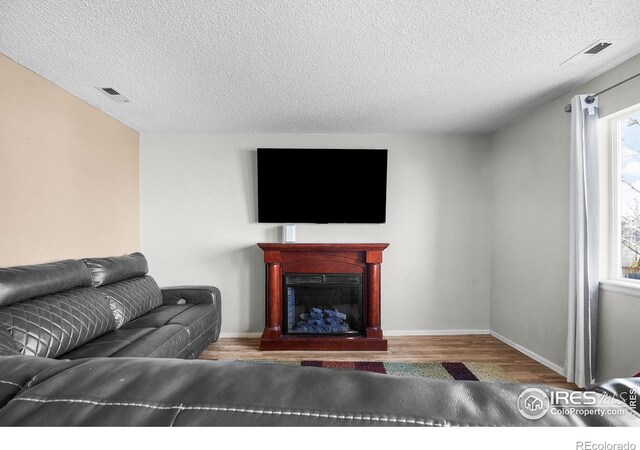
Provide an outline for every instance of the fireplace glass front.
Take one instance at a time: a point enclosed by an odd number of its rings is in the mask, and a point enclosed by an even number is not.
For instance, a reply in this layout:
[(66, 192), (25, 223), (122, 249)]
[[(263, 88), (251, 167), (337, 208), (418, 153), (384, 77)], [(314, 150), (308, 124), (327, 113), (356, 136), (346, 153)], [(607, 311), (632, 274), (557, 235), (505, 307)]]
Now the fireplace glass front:
[(305, 334), (341, 335), (362, 334), (362, 274), (313, 274), (285, 273), (284, 277), (283, 302), (284, 322), (286, 326), (286, 334), (294, 335)]

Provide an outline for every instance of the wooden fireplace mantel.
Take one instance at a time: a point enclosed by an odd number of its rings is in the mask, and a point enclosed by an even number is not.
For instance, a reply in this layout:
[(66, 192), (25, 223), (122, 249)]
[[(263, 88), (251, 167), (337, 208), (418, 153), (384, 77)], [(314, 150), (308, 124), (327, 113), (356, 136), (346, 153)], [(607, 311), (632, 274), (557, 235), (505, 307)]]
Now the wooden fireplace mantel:
[[(383, 251), (388, 247), (389, 243), (361, 243), (357, 244), (337, 243), (305, 243), (295, 244), (259, 243), (258, 245), (264, 252), (264, 260), (266, 267), (266, 325), (260, 341), (260, 350), (387, 350), (387, 340), (383, 338), (382, 330), (380, 326), (380, 269)], [(283, 273), (358, 273), (363, 275), (363, 315), (365, 326), (362, 334), (357, 336), (323, 335), (288, 335), (283, 332)]]

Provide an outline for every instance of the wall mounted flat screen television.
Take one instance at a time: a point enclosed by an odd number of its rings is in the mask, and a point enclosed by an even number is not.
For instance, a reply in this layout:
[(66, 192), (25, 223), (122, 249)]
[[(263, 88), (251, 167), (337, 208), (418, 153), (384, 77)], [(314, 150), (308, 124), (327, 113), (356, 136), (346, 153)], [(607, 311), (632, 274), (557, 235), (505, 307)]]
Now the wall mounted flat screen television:
[(259, 148), (257, 152), (258, 196), (258, 221), (262, 223), (384, 223), (386, 219), (387, 149), (315, 149)]

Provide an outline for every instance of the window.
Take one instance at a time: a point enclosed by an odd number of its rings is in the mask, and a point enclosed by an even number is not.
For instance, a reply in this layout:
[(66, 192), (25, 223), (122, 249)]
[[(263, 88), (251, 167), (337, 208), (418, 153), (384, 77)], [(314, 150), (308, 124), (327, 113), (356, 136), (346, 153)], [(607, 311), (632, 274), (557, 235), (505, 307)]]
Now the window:
[(609, 131), (611, 155), (610, 200), (610, 272), (611, 278), (633, 280), (640, 285), (640, 105), (609, 118)]

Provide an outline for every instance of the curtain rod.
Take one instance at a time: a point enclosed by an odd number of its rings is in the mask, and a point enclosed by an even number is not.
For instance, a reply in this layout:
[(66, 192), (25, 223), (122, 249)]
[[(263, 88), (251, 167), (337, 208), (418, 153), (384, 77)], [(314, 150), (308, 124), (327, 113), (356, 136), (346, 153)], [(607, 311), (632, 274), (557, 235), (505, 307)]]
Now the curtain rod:
[[(639, 76), (640, 76), (640, 73), (637, 74), (632, 76), (624, 80), (590, 96), (589, 96), (584, 100), (588, 103), (592, 103), (594, 101), (595, 97), (610, 90), (635, 78)], [(564, 112), (570, 113), (571, 111), (571, 106), (572, 105), (568, 104), (564, 107)]]

